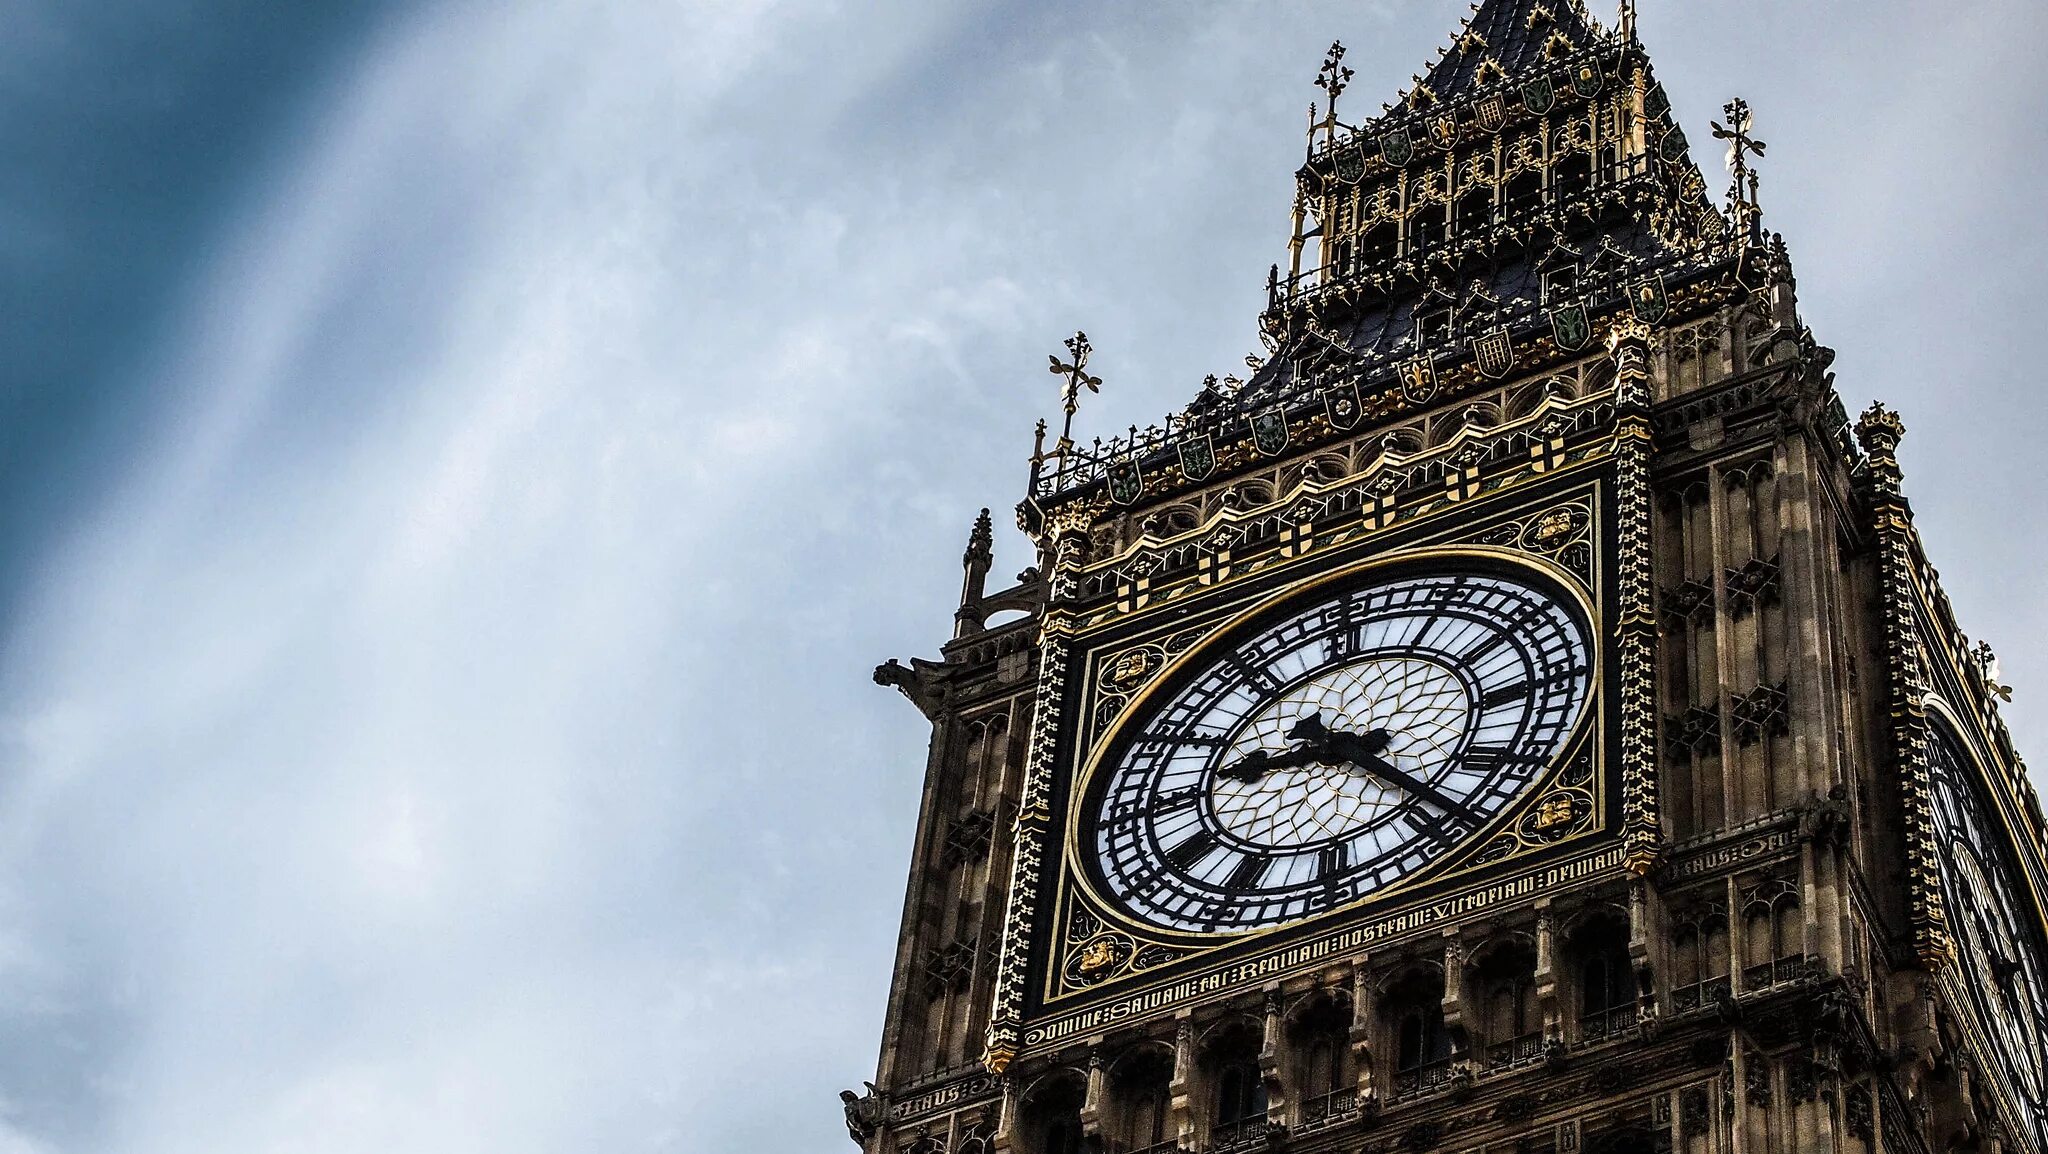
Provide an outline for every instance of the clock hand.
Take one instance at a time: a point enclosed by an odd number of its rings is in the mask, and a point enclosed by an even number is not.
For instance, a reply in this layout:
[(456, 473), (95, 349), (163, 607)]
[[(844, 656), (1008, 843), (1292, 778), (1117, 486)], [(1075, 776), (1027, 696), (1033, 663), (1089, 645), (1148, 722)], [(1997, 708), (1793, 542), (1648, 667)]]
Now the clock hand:
[(1217, 771), (1218, 776), (1250, 784), (1256, 784), (1269, 774), (1284, 769), (1303, 767), (1319, 760), (1322, 753), (1321, 748), (1305, 745), (1276, 754), (1264, 749), (1254, 751), (1232, 765)]
[(1250, 784), (1256, 784), (1269, 774), (1282, 769), (1299, 768), (1315, 763), (1328, 761), (1327, 735), (1318, 713), (1299, 721), (1288, 734), (1289, 739), (1303, 743), (1277, 754), (1265, 749), (1255, 750), (1232, 765), (1217, 771), (1218, 776)]
[[(1391, 745), (1392, 735), (1386, 729), (1376, 729), (1362, 735), (1339, 731), (1329, 732), (1326, 740), (1331, 758), (1344, 762), (1403, 789), (1451, 815), (1457, 816), (1476, 830), (1484, 825), (1484, 818), (1431, 785), (1393, 765), (1380, 755)], [(1320, 727), (1320, 717), (1315, 720)]]

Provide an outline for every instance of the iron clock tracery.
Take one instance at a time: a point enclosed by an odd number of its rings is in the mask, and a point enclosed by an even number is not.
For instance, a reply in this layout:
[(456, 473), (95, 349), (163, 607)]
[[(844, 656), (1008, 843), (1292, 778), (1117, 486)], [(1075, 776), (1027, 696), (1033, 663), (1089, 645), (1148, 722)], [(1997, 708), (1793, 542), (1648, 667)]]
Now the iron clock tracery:
[(1944, 901), (1964, 987), (1990, 1039), (2004, 1051), (2001, 1066), (2029, 1112), (2037, 1138), (2048, 1145), (2048, 1014), (2030, 906), (2014, 890), (1994, 815), (1985, 812), (1973, 780), (1975, 772), (1959, 740), (1942, 725), (1934, 725), (1927, 745), (1936, 836), (1950, 850), (1941, 863)]
[(1586, 613), (1576, 599), (1528, 569), (1425, 571), (1379, 569), (1266, 615), (1198, 651), (1158, 703), (1138, 711), (1111, 745), (1083, 806), (1080, 842), (1105, 893), (1128, 915), (1162, 930), (1206, 934), (1241, 933), (1302, 920), (1369, 895), (1427, 868), (1486, 828), (1565, 753), (1593, 694), (1594, 654)]

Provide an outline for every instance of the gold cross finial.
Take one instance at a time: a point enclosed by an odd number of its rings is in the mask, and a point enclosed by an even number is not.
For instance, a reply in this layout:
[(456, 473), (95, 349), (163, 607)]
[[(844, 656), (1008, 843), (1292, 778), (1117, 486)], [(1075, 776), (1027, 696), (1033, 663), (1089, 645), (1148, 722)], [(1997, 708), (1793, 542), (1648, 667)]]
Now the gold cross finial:
[(1311, 105), (1310, 139), (1312, 148), (1315, 132), (1319, 129), (1323, 130), (1326, 141), (1333, 140), (1337, 122), (1337, 102), (1354, 75), (1353, 70), (1342, 65), (1346, 50), (1340, 41), (1333, 42), (1318, 72), (1315, 84), (1327, 94), (1327, 113), (1319, 122)]
[(1100, 392), (1101, 378), (1087, 374), (1086, 369), (1093, 348), (1084, 332), (1078, 332), (1064, 343), (1071, 360), (1063, 362), (1057, 355), (1049, 355), (1049, 372), (1066, 377), (1062, 390), (1064, 421), (1062, 434), (1054, 451), (1061, 459), (1063, 467), (1074, 446), (1071, 437), (1073, 419), (1078, 410), (1080, 392), (1084, 387), (1090, 392)]
[(1753, 137), (1753, 111), (1746, 101), (1738, 97), (1723, 108), (1727, 123), (1714, 122), (1712, 128), (1714, 137), (1729, 142), (1727, 165), (1733, 180), (1729, 194), (1730, 208), (1744, 234), (1753, 241), (1759, 238), (1759, 223), (1762, 213), (1759, 200), (1759, 176), (1749, 163), (1751, 156), (1764, 157), (1768, 144)]

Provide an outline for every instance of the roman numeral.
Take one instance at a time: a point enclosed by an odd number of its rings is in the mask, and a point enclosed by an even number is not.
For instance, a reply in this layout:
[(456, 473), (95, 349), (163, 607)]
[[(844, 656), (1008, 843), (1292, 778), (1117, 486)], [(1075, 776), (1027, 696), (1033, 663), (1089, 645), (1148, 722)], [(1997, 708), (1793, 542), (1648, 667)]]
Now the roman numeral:
[(1467, 665), (1474, 664), (1500, 646), (1508, 641), (1508, 634), (1495, 629), (1486, 640), (1460, 656), (1459, 661)]
[(1357, 627), (1347, 625), (1325, 638), (1326, 659), (1332, 663), (1338, 663), (1348, 660), (1360, 651), (1359, 632)]
[(1256, 856), (1247, 856), (1240, 860), (1227, 879), (1226, 887), (1233, 890), (1243, 890), (1255, 888), (1271, 863), (1269, 859)]
[(1200, 830), (1167, 852), (1167, 859), (1183, 871), (1189, 870), (1198, 862), (1209, 854), (1218, 844), (1215, 836), (1205, 830)]
[(1497, 746), (1474, 746), (1467, 750), (1461, 762), (1466, 769), (1490, 774), (1510, 766), (1538, 766), (1543, 760), (1537, 755)]
[(1235, 652), (1225, 657), (1225, 662), (1245, 679), (1256, 683), (1269, 691), (1278, 692), (1280, 687), (1267, 669), (1252, 664)]
[(1343, 874), (1349, 869), (1349, 843), (1339, 842), (1319, 850), (1318, 856), (1318, 878), (1327, 881)]
[(1190, 746), (1204, 748), (1220, 748), (1228, 743), (1223, 737), (1171, 732), (1153, 731), (1142, 734), (1140, 740), (1147, 743), (1153, 743), (1171, 746)]
[(1481, 711), (1485, 712), (1526, 698), (1532, 687), (1532, 682), (1524, 681), (1494, 690), (1483, 697), (1481, 703)]

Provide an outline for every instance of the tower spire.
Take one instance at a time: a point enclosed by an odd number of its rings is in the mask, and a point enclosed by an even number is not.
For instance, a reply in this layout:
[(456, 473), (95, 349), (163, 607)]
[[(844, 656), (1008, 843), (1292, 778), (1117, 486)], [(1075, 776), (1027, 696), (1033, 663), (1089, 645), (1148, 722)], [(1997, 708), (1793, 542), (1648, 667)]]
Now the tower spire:
[(960, 603), (956, 616), (956, 639), (981, 631), (983, 621), (982, 604), (986, 594), (986, 580), (993, 562), (991, 510), (983, 507), (974, 523), (963, 559), (964, 577)]

